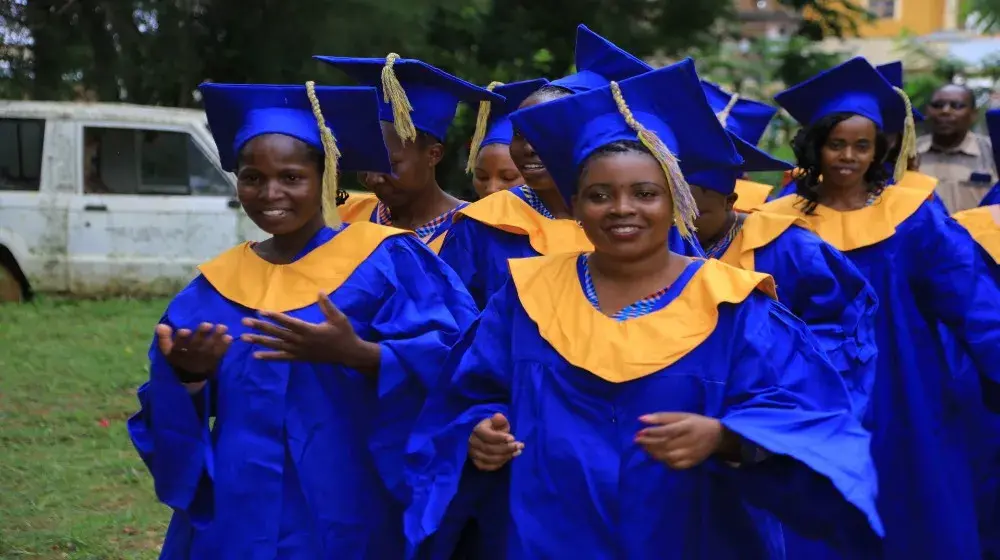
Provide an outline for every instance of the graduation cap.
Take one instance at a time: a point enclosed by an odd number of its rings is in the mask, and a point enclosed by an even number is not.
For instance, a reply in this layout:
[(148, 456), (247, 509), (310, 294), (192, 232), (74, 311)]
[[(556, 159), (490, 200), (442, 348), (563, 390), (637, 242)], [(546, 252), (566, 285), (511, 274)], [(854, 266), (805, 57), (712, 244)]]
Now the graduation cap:
[(795, 168), (793, 164), (773, 157), (742, 138), (731, 130), (726, 130), (737, 152), (744, 161), (737, 172), (727, 165), (717, 169), (711, 169), (691, 172), (684, 174), (689, 184), (718, 192), (726, 196), (734, 192), (737, 178), (744, 172), (771, 171), (785, 171)]
[(383, 58), (364, 58), (319, 56), (313, 57), (343, 71), (362, 84), (377, 87), (381, 104), (380, 109), (381, 120), (394, 123), (395, 128), (402, 141), (412, 141), (419, 130), (443, 141), (454, 118), (459, 102), (503, 101), (503, 97), (459, 78), (419, 60), (401, 58), (394, 52)]
[[(876, 69), (893, 87), (901, 89), (904, 87), (904, 68), (901, 61), (896, 61), (877, 66)], [(913, 108), (912, 113), (916, 122), (921, 122), (926, 119), (918, 109)]]
[(910, 100), (902, 90), (893, 86), (864, 57), (856, 57), (838, 66), (821, 73), (776, 95), (775, 101), (802, 125), (811, 126), (825, 116), (838, 113), (852, 113), (869, 119), (880, 129), (888, 133), (902, 132), (900, 157), (897, 161), (894, 177), (897, 182), (906, 171), (907, 160), (915, 155), (916, 132)]
[(743, 162), (705, 97), (691, 59), (588, 92), (566, 97), (515, 112), (510, 116), (515, 128), (528, 140), (539, 155), (567, 203), (577, 191), (578, 173), (583, 162), (602, 146), (621, 140), (640, 141), (662, 165), (673, 200), (675, 221), (681, 234), (690, 238), (697, 209), (685, 178), (686, 173), (710, 170), (729, 170), (734, 181)]
[(347, 197), (337, 189), (337, 170), (391, 173), (391, 165), (378, 123), (378, 99), (374, 89), (367, 87), (316, 87), (311, 81), (303, 85), (254, 85), (203, 83), (200, 87), (209, 126), (217, 147), (222, 168), (227, 171), (235, 171), (239, 152), (248, 141), (265, 134), (281, 134), (295, 138), (325, 153), (325, 170), (323, 178), (324, 216), (331, 225), (339, 223), (333, 197), (341, 200)]
[(553, 81), (552, 85), (559, 86), (575, 93), (580, 93), (607, 86), (610, 81), (621, 81), (652, 70), (651, 66), (591, 30), (581, 23), (577, 29), (575, 52), (575, 73)]
[(475, 131), (472, 139), (467, 166), (467, 172), (473, 172), (479, 151), (483, 147), (493, 144), (510, 144), (513, 136), (513, 128), (508, 116), (512, 112), (516, 111), (521, 103), (539, 89), (549, 83), (547, 79), (541, 78), (505, 84), (498, 82), (492, 82), (486, 89), (503, 96), (506, 100), (501, 103), (497, 103), (486, 101), (480, 102)]
[(777, 112), (777, 108), (755, 100), (744, 98), (738, 94), (729, 92), (716, 84), (702, 80), (702, 87), (710, 105), (713, 109), (724, 127), (752, 145), (758, 145), (771, 120)]

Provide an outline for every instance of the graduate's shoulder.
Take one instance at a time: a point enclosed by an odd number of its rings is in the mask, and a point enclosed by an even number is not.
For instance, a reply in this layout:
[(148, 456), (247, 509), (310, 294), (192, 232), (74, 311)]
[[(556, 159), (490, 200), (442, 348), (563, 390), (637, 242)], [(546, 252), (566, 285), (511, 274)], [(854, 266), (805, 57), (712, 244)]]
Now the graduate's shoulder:
[(212, 292), (223, 298), (246, 308), (282, 312), (301, 308), (314, 303), (318, 292), (331, 293), (353, 278), (366, 276), (370, 282), (373, 274), (390, 277), (398, 253), (422, 255), (430, 251), (410, 232), (366, 222), (357, 222), (346, 226), (330, 238), (293, 262), (285, 264), (273, 264), (260, 257), (249, 242), (234, 247), (199, 266), (200, 275), (180, 296), (187, 300), (197, 297), (212, 299)]

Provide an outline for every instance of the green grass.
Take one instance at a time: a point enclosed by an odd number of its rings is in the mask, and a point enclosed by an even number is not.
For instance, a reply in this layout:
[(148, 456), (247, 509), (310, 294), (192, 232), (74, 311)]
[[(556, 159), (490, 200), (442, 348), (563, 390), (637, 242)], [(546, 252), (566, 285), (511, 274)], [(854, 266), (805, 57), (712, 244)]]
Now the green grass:
[(83, 301), (44, 298), (27, 305), (0, 305), (0, 555), (2, 559), (42, 558), (110, 560), (156, 558), (170, 511), (156, 501), (149, 475), (130, 444), (125, 421), (136, 409), (135, 389), (147, 378), (146, 353), (154, 326), (166, 304), (165, 300), (136, 301), (130, 300)]

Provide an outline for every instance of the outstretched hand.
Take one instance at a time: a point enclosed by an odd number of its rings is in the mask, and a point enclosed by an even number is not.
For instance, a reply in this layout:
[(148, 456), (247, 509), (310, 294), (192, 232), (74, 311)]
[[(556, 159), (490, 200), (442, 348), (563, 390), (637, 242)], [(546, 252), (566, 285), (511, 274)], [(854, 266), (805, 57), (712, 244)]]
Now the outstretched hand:
[(156, 325), (155, 333), (159, 350), (174, 369), (181, 381), (185, 383), (193, 383), (202, 382), (215, 372), (218, 365), (234, 338), (227, 333), (227, 326), (219, 324), (206, 323), (199, 324), (194, 331), (182, 328), (175, 332), (169, 325), (161, 324)]
[(342, 364), (362, 370), (370, 370), (373, 350), (375, 354), (375, 369), (377, 369), (377, 345), (363, 341), (355, 332), (349, 320), (330, 300), (326, 294), (319, 293), (318, 304), (324, 316), (324, 322), (312, 323), (295, 318), (283, 313), (261, 312), (261, 316), (272, 322), (247, 317), (243, 321), (244, 325), (263, 334), (242, 334), (241, 340), (271, 349), (267, 351), (255, 351), (254, 358), (265, 360), (297, 360), (314, 362)]

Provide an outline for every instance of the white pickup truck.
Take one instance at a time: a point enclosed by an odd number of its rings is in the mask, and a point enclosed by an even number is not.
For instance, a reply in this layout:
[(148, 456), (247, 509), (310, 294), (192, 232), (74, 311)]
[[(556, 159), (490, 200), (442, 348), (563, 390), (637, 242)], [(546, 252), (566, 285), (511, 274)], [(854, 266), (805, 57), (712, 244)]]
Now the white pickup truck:
[(0, 101), (0, 301), (28, 299), (37, 290), (89, 295), (138, 294), (169, 294), (194, 276), (196, 265), (245, 239), (262, 239), (264, 235), (245, 215), (235, 198), (235, 176), (222, 171), (203, 111), (116, 104)]

